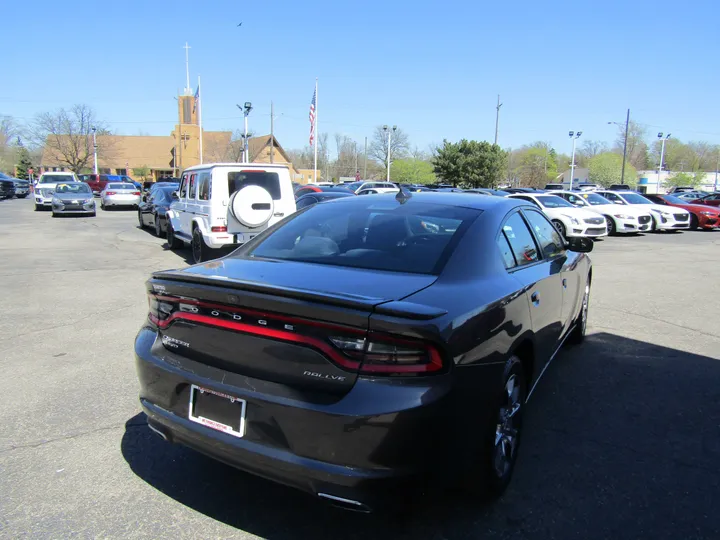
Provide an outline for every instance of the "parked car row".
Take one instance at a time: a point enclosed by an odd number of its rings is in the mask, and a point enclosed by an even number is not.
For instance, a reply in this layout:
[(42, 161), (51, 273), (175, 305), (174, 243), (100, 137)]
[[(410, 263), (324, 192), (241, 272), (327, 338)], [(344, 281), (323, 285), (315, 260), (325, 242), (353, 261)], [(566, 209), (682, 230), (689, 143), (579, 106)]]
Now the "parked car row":
[(10, 199), (14, 197), (21, 198), (26, 198), (30, 191), (30, 185), (28, 180), (25, 180), (11, 177), (3, 173), (0, 173), (0, 199)]

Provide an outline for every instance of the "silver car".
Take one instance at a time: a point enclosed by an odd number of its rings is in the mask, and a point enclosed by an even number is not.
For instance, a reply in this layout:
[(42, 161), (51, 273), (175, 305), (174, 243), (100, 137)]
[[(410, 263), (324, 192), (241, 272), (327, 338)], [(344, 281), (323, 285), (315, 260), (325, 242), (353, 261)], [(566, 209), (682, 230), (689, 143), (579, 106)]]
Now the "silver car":
[(100, 195), (101, 201), (101, 208), (106, 211), (111, 207), (134, 207), (136, 210), (142, 201), (141, 192), (135, 185), (127, 183), (108, 183)]
[(65, 214), (83, 214), (92, 216), (96, 216), (96, 207), (92, 191), (86, 183), (80, 182), (60, 182), (55, 187), (51, 202), (52, 215), (54, 217)]

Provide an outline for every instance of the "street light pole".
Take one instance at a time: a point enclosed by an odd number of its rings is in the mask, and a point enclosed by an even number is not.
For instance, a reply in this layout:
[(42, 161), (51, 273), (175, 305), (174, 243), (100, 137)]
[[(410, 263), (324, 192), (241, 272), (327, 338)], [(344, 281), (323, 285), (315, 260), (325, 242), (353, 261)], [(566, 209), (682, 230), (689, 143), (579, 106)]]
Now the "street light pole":
[(96, 128), (92, 127), (93, 138), (94, 158), (94, 174), (97, 175), (98, 173), (97, 150), (96, 133)]
[(664, 137), (662, 132), (658, 132), (658, 138), (662, 139), (661, 149), (660, 164), (659, 162), (658, 177), (657, 192), (660, 193), (661, 185), (661, 174), (663, 169), (664, 155), (665, 142), (670, 138), (671, 134), (669, 133)]
[(249, 158), (248, 129), (248, 116), (252, 109), (252, 102), (245, 102), (244, 106), (236, 105), (243, 112), (244, 116), (244, 130), (243, 153), (243, 163), (247, 163)]
[(573, 142), (572, 152), (571, 167), (570, 186), (570, 190), (574, 189), (573, 188), (574, 175), (575, 163), (576, 141), (582, 134), (580, 130), (576, 133), (570, 130), (569, 135)]

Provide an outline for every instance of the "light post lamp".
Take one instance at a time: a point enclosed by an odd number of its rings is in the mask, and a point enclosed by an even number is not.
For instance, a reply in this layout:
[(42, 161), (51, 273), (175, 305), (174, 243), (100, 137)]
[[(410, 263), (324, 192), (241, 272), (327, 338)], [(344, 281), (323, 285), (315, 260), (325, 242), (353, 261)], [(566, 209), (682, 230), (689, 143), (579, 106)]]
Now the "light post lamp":
[(575, 163), (576, 140), (582, 135), (582, 131), (578, 131), (576, 134), (574, 131), (569, 131), (569, 137), (573, 140), (572, 152), (571, 167), (570, 186), (570, 190), (573, 190), (573, 186)]
[(97, 151), (96, 132), (96, 127), (92, 127), (91, 130), (92, 130), (93, 138), (94, 160), (94, 174), (97, 175), (98, 173)]
[(249, 155), (248, 134), (248, 116), (252, 109), (252, 102), (245, 102), (244, 106), (238, 105), (236, 106), (244, 113), (244, 131), (243, 154), (243, 162), (247, 163)]
[(387, 125), (383, 125), (383, 130), (387, 133), (388, 137), (387, 156), (387, 172), (386, 181), (389, 182), (390, 180), (390, 174), (391, 152), (391, 133), (397, 131), (397, 126), (395, 125), (392, 126), (392, 130), (389, 130)]
[(657, 192), (660, 193), (661, 185), (661, 176), (663, 168), (664, 156), (664, 150), (666, 141), (670, 138), (671, 134), (669, 132), (665, 137), (662, 131), (658, 133), (658, 138), (662, 140), (661, 148), (661, 152), (659, 165), (658, 172), (658, 177)]

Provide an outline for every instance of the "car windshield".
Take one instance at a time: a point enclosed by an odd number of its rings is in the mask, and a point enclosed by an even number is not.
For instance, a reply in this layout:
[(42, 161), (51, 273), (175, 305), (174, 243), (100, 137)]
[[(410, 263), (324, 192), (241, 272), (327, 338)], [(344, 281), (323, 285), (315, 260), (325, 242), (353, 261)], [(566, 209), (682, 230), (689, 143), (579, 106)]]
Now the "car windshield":
[(644, 204), (642, 205), (650, 204), (654, 204), (653, 202), (646, 198), (638, 194), (634, 193), (622, 193), (621, 196), (627, 203), (632, 204)]
[(666, 195), (661, 198), (663, 199), (667, 202), (673, 204), (688, 204), (688, 201), (686, 200), (681, 199), (676, 196), (670, 195)]
[(176, 190), (170, 189), (158, 189), (153, 196), (155, 202), (172, 202), (172, 193)]
[(381, 201), (374, 197), (348, 198), (314, 206), (299, 214), (267, 237), (248, 254), (252, 257), (306, 262), (353, 268), (359, 268), (408, 273), (433, 274), (439, 273), (452, 248), (453, 239), (460, 237), (481, 211), (473, 209), (415, 202), (400, 204), (393, 199)]
[(555, 195), (542, 195), (534, 197), (544, 208), (550, 208), (573, 207), (573, 205), (567, 201), (560, 197)]
[(612, 202), (600, 195), (596, 193), (583, 193), (579, 195), (579, 196), (591, 205), (595, 206), (602, 205), (608, 205), (613, 204)]
[(51, 175), (43, 175), (38, 182), (42, 184), (45, 183), (70, 182), (75, 181), (73, 177), (69, 175), (55, 175), (49, 174)]
[(136, 189), (134, 185), (125, 183), (116, 183), (112, 184), (108, 184), (108, 189), (123, 190), (132, 190)]
[(58, 184), (55, 189), (56, 193), (88, 194), (92, 192), (91, 191), (88, 185), (84, 183), (68, 183)]

